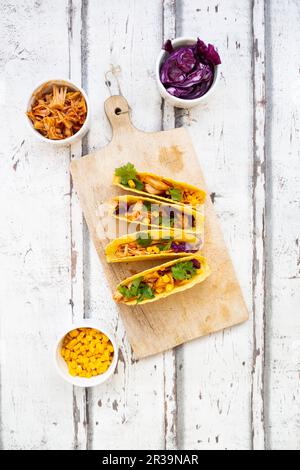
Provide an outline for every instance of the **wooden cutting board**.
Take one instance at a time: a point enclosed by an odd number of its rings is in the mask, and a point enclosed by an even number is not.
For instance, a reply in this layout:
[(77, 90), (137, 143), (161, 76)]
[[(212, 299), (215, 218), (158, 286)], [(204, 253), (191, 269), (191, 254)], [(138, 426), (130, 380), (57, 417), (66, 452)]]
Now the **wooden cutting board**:
[[(105, 103), (105, 111), (113, 130), (113, 136), (111, 141), (106, 147), (71, 163), (71, 171), (75, 188), (78, 194), (87, 224), (98, 254), (103, 264), (112, 292), (120, 281), (134, 273), (160, 263), (160, 261), (153, 262), (106, 264), (104, 249), (109, 240), (98, 239), (100, 217), (99, 204), (118, 194), (126, 194), (119, 188), (114, 187), (111, 183), (115, 168), (131, 161), (139, 171), (147, 171), (163, 175), (181, 181), (185, 181), (205, 189), (205, 184), (196, 154), (187, 130), (182, 128), (159, 132), (148, 133), (138, 130), (131, 124), (128, 104), (122, 96), (111, 96)], [(203, 251), (208, 260), (212, 273), (206, 281), (185, 292), (172, 295), (166, 299), (140, 306), (131, 307), (119, 305), (120, 313), (124, 322), (135, 356), (139, 358), (149, 356), (174, 347), (185, 342), (234, 325), (247, 320), (248, 314), (241, 290), (234, 271), (211, 200), (208, 195), (205, 210), (206, 219), (205, 246)]]

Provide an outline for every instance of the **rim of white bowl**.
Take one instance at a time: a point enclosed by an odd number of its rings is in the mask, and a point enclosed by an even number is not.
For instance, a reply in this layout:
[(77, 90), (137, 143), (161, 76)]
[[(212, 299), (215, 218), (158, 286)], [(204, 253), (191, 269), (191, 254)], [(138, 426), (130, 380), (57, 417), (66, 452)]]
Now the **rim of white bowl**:
[[(57, 339), (54, 346), (53, 353), (54, 364), (57, 372), (65, 381), (75, 386), (87, 388), (96, 386), (102, 384), (111, 378), (116, 368), (118, 360), (118, 347), (114, 336), (104, 322), (89, 320), (82, 320), (66, 327), (60, 334)], [(80, 377), (76, 376), (74, 377), (69, 374), (66, 362), (65, 361), (60, 352), (62, 342), (66, 334), (77, 328), (94, 328), (105, 334), (108, 337), (112, 344), (114, 349), (114, 354), (112, 362), (108, 369), (104, 373), (88, 378)]]
[[(200, 103), (208, 98), (214, 91), (219, 80), (219, 65), (214, 66), (214, 79), (212, 84), (208, 91), (202, 96), (198, 98), (192, 99), (185, 99), (176, 97), (170, 94), (167, 90), (162, 83), (160, 79), (160, 69), (164, 58), (168, 53), (162, 49), (159, 54), (156, 61), (155, 70), (155, 74), (158, 86), (162, 96), (173, 103), (177, 103), (181, 105), (185, 104), (191, 106), (191, 103), (196, 104)], [(197, 43), (197, 38), (191, 37), (186, 37), (182, 36), (176, 38), (171, 41), (173, 47), (176, 47), (184, 45), (191, 45)]]
[[(73, 82), (72, 83), (69, 79), (61, 78), (54, 79), (44, 80), (37, 85), (34, 89), (26, 103), (25, 119), (26, 119), (27, 126), (31, 131), (34, 136), (40, 141), (45, 142), (52, 145), (57, 146), (69, 145), (81, 139), (85, 134), (88, 130), (90, 117), (90, 105), (88, 97), (86, 93), (82, 87)], [(87, 110), (87, 115), (83, 125), (74, 135), (60, 140), (49, 139), (45, 137), (33, 127), (33, 125), (31, 121), (26, 114), (31, 108), (34, 98), (38, 91), (44, 87), (48, 84), (50, 85), (54, 83), (66, 84), (68, 87), (78, 91), (82, 94), (86, 102)]]

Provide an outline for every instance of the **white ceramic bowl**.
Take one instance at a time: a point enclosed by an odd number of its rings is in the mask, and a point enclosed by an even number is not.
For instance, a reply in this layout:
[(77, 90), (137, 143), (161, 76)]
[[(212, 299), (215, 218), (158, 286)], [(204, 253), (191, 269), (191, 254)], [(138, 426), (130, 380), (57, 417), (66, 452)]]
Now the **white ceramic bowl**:
[[(85, 320), (71, 325), (63, 331), (57, 340), (54, 349), (54, 363), (57, 371), (64, 380), (73, 385), (80, 387), (91, 387), (99, 385), (108, 380), (114, 374), (118, 359), (118, 348), (114, 337), (101, 322)], [(114, 349), (114, 354), (112, 362), (107, 371), (102, 374), (90, 378), (78, 377), (79, 376), (72, 377), (69, 373), (67, 365), (64, 359), (61, 355), (61, 349), (63, 340), (66, 334), (77, 328), (82, 328), (84, 327), (93, 328), (98, 330), (105, 334), (110, 340)]]
[[(156, 61), (155, 72), (156, 79), (159, 91), (162, 97), (168, 101), (172, 106), (182, 108), (191, 108), (207, 101), (207, 100), (214, 92), (219, 79), (219, 65), (215, 66), (214, 75), (214, 79), (212, 84), (208, 91), (202, 96), (198, 98), (189, 100), (176, 97), (168, 93), (168, 92), (162, 83), (160, 79), (160, 70), (162, 65), (165, 61), (169, 54), (165, 51), (161, 50)], [(196, 39), (189, 37), (179, 37), (171, 41), (174, 48), (186, 45), (191, 45), (196, 43)]]
[(54, 83), (60, 86), (68, 86), (69, 89), (76, 91), (80, 91), (84, 98), (86, 102), (87, 108), (87, 114), (86, 119), (83, 125), (77, 133), (70, 137), (64, 139), (58, 140), (49, 139), (45, 137), (39, 132), (35, 129), (30, 119), (29, 119), (25, 113), (26, 122), (32, 134), (39, 140), (55, 146), (60, 146), (69, 145), (81, 140), (88, 130), (89, 126), (90, 114), (90, 104), (87, 96), (84, 90), (80, 86), (76, 85), (68, 80), (64, 79), (54, 79), (52, 80), (44, 81), (38, 85), (30, 96), (26, 105), (26, 112), (30, 111), (32, 105), (36, 98), (42, 90), (46, 91), (49, 85), (49, 89)]

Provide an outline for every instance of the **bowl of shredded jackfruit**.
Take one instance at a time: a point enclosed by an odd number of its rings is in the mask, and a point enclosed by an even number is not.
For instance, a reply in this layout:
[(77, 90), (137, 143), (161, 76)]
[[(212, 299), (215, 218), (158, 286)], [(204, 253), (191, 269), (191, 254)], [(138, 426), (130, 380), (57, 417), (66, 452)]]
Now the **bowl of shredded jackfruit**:
[(64, 145), (73, 143), (81, 139), (88, 130), (89, 112), (89, 106), (87, 96), (83, 89), (67, 80), (50, 80), (39, 85), (32, 94), (27, 105), (26, 115), (29, 126), (36, 137), (40, 140), (49, 142), (55, 145)]

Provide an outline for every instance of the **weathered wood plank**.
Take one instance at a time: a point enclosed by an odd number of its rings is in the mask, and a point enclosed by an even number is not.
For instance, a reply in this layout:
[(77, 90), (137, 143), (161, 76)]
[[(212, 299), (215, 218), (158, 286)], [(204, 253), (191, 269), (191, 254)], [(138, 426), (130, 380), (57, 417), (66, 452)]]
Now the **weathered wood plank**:
[[(132, 120), (140, 128), (147, 130), (159, 130), (161, 123), (160, 97), (157, 91), (153, 73), (155, 58), (161, 46), (161, 23), (162, 13), (161, 2), (107, 1), (108, 2), (89, 2), (87, 20), (88, 58), (87, 62), (88, 84), (88, 93), (93, 103), (93, 119), (88, 141), (88, 149), (99, 148), (110, 140), (111, 130), (104, 114), (102, 104), (109, 94), (104, 82), (104, 72), (110, 69), (111, 64), (120, 67), (119, 80), (122, 92), (132, 107)], [(164, 399), (164, 363), (162, 355), (141, 361), (134, 362), (122, 323), (120, 319), (94, 248), (87, 234), (86, 243), (86, 257), (84, 267), (84, 275), (86, 282), (85, 302), (86, 312), (90, 317), (104, 320), (114, 332), (120, 345), (120, 352), (117, 372), (109, 383), (90, 392), (89, 409), (91, 432), (91, 446), (95, 449), (163, 448), (165, 444)], [(113, 91), (116, 92), (117, 88), (114, 78), (110, 77)]]
[[(215, 94), (207, 104), (189, 111), (177, 111), (177, 120), (190, 129), (208, 185), (211, 189), (212, 195), (245, 297), (251, 312), (252, 218), (251, 195), (252, 147), (252, 113), (251, 62), (252, 54), (251, 31), (251, 2), (230, 1), (224, 2), (205, 1), (200, 3), (196, 1), (179, 2), (177, 6), (177, 36), (198, 36), (218, 47), (223, 61), (221, 79)], [(177, 386), (178, 404), (179, 448), (202, 449), (245, 449), (251, 447), (251, 436), (249, 419), (250, 411), (252, 354), (251, 321), (243, 325), (184, 346), (178, 353)]]
[(266, 125), (266, 105), (265, 82), (265, 0), (254, 0), (252, 7), (252, 30), (253, 52), (253, 150), (253, 258), (252, 270), (253, 320), (253, 333), (254, 337), (251, 405), (252, 417), (252, 447), (256, 450), (264, 450), (265, 444), (264, 401), (264, 368), (265, 346), (264, 342), (265, 332), (265, 271), (266, 257), (265, 244), (266, 238), (265, 227), (266, 181), (265, 137)]
[[(78, 199), (75, 193), (71, 176), (70, 177), (70, 231), (71, 275), (71, 282), (70, 305), (72, 313), (72, 320), (76, 322), (80, 321), (84, 316), (84, 290), (83, 267), (83, 220), (81, 208), (78, 203)], [(85, 28), (86, 3), (79, 0), (68, 0), (68, 41), (69, 63), (69, 78), (75, 83), (79, 84), (85, 88), (86, 77), (85, 76), (85, 63), (86, 59), (85, 48), (86, 47)], [(88, 420), (88, 391), (74, 386), (73, 391), (73, 411), (74, 433), (74, 449), (85, 449), (89, 447)], [(69, 150), (70, 154), (70, 161), (81, 157), (82, 153), (82, 141), (71, 146)]]
[[(172, 450), (177, 449), (177, 370), (176, 349), (163, 353), (164, 359), (164, 420), (165, 424), (164, 431), (164, 448)], [(163, 7), (162, 42), (165, 42), (168, 38), (176, 36), (176, 4), (175, 0), (163, 0)], [(175, 109), (163, 100), (162, 107), (162, 130), (170, 129), (175, 127)]]
[[(300, 203), (300, 138), (299, 131), (300, 125), (299, 102), (300, 76), (299, 72), (300, 8), (299, 2), (274, 0), (268, 3), (267, 11), (268, 15), (267, 34), (269, 47), (267, 51), (268, 91), (268, 112), (272, 119), (268, 126), (268, 187), (269, 194), (267, 230), (272, 236), (268, 244), (267, 317), (268, 344), (266, 362), (268, 373), (268, 399), (269, 407), (267, 419), (268, 431), (268, 447), (274, 449), (300, 449), (299, 430), (300, 388), (299, 375), (300, 353), (300, 318), (299, 314), (300, 294)], [(280, 66), (284, 56), (284, 67)]]
[(5, 449), (59, 449), (73, 448), (72, 389), (59, 378), (52, 365), (52, 349), (56, 335), (70, 320), (70, 282), (69, 155), (68, 149), (54, 149), (49, 146), (37, 143), (24, 129), (24, 108), (27, 97), (39, 81), (55, 76), (68, 76), (67, 1), (55, 0), (50, 3), (28, 0), (15, 2), (2, 2), (0, 7), (1, 65), (4, 75), (5, 92), (2, 97), (1, 120), (6, 126), (1, 126), (0, 173), (2, 196), (0, 203), (2, 219), (6, 221), (1, 236), (1, 326), (2, 444)]

